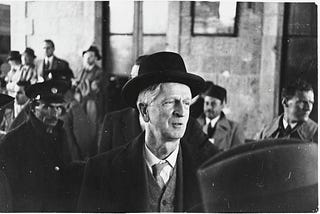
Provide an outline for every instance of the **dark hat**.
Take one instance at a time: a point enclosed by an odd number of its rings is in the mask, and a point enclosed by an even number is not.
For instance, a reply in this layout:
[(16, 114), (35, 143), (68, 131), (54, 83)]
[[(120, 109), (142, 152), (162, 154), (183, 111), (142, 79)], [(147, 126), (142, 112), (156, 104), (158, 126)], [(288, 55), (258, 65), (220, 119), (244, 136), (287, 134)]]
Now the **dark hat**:
[(85, 53), (90, 51), (95, 53), (95, 55), (99, 61), (101, 58), (101, 56), (97, 47), (95, 46), (90, 46), (85, 52), (84, 50), (82, 55), (86, 54)]
[(34, 84), (27, 88), (26, 93), (27, 97), (34, 100), (42, 100), (47, 102), (51, 102), (60, 103), (64, 102), (64, 93), (69, 89), (69, 85), (65, 81), (61, 80), (49, 80), (47, 81), (46, 81)]
[(192, 94), (192, 96), (196, 96), (202, 89), (204, 85), (204, 81), (201, 77), (191, 73), (187, 73), (186, 68), (184, 62), (182, 58), (179, 54), (171, 52), (159, 52), (154, 54), (150, 55), (141, 63), (139, 68), (138, 75), (127, 82), (122, 89), (122, 95), (124, 99), (130, 106), (135, 107), (137, 98), (140, 92), (150, 86), (154, 84), (168, 82), (175, 82), (184, 84), (190, 87)]
[(36, 58), (36, 56), (33, 49), (32, 49), (28, 47), (27, 47), (23, 53), (25, 53), (33, 57), (34, 58)]
[(61, 69), (52, 69), (48, 71), (48, 76), (49, 78), (47, 79), (60, 80), (71, 81), (72, 78), (74, 78), (74, 75), (72, 71), (68, 66), (67, 68)]
[(207, 87), (209, 88), (203, 93), (204, 96), (208, 96), (216, 98), (220, 100), (222, 101), (220, 102), (226, 101), (227, 93), (226, 89), (220, 86), (216, 85), (212, 83), (213, 84), (208, 83)]
[(13, 105), (14, 98), (8, 95), (4, 94), (0, 94), (0, 111), (10, 106), (10, 105), (14, 106)]
[(19, 51), (10, 51), (8, 56), (7, 58), (8, 62), (10, 60), (16, 60), (21, 61), (21, 56)]
[(318, 147), (316, 143), (303, 142), (298, 140), (282, 139), (275, 139), (245, 144), (234, 148), (212, 158), (201, 166), (198, 171), (198, 175), (204, 207), (206, 212), (309, 212), (316, 211), (318, 205), (317, 190), (318, 179), (317, 174), (317, 162)]

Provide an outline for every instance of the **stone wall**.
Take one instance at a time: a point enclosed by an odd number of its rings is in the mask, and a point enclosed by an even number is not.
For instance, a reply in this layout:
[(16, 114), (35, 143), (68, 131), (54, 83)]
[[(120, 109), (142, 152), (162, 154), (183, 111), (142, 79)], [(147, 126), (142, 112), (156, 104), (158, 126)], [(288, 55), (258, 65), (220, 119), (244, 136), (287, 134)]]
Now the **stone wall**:
[[(11, 35), (12, 41), (11, 48), (23, 51), (26, 46), (34, 49), (38, 59), (43, 58), (43, 39), (50, 39), (54, 41), (55, 45), (55, 55), (65, 59), (70, 63), (70, 66), (77, 76), (82, 63), (82, 51), (87, 49), (91, 44), (95, 44), (101, 49), (101, 40), (102, 36), (101, 27), (97, 25), (97, 21), (102, 19), (101, 8), (96, 6), (102, 2), (84, 1), (59, 1), (55, 2), (35, 1), (29, 1), (27, 2), (18, 2), (12, 3), (12, 14), (11, 12), (12, 28)], [(101, 21), (99, 23), (101, 26)]]
[[(276, 74), (279, 72), (279, 68), (275, 66), (279, 59), (279, 56), (274, 54), (274, 48), (277, 44), (278, 32), (278, 22), (274, 22), (272, 19), (278, 20), (278, 3), (252, 3), (250, 8), (247, 3), (243, 2), (239, 3), (239, 11), (238, 34), (236, 37), (210, 36), (193, 36), (191, 33), (191, 2), (181, 2), (180, 13), (181, 24), (179, 45), (180, 51), (186, 62), (187, 69), (191, 72), (201, 75), (204, 79), (209, 80), (226, 88), (228, 92), (227, 99), (226, 113), (230, 119), (237, 121), (244, 127), (246, 138), (251, 138), (262, 128), (265, 123), (270, 121), (277, 113), (273, 105), (277, 94), (274, 88), (279, 79)], [(271, 96), (263, 97), (267, 85), (260, 84), (265, 79), (261, 79), (262, 72), (268, 74), (268, 78), (274, 78), (266, 81), (273, 84), (267, 86), (271, 90), (267, 92)], [(265, 10), (269, 8), (275, 9), (274, 14), (264, 14)], [(260, 105), (260, 101), (269, 103), (269, 105)], [(264, 21), (267, 15), (270, 20)], [(271, 49), (268, 53), (262, 51)]]

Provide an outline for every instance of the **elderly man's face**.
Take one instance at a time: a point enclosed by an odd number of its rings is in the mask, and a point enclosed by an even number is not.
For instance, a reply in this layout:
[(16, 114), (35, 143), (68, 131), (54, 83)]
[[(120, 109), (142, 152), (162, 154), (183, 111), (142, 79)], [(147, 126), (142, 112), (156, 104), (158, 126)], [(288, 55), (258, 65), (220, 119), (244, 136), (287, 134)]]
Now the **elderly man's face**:
[(160, 92), (156, 98), (149, 104), (147, 110), (149, 114), (149, 124), (150, 130), (156, 137), (161, 138), (157, 140), (170, 141), (180, 139), (184, 134), (189, 116), (189, 109), (192, 97), (190, 88), (186, 85), (178, 83), (164, 83), (162, 88)]
[(289, 121), (294, 122), (300, 122), (308, 120), (310, 114), (312, 110), (314, 101), (314, 95), (313, 91), (309, 90), (311, 91), (297, 91), (294, 97), (293, 97), (289, 100), (288, 100), (283, 104), (285, 112)]
[(209, 118), (211, 120), (215, 118), (220, 115), (223, 108), (224, 107), (223, 102), (220, 101), (222, 100), (209, 96), (205, 96), (204, 101), (204, 112), (205, 116)]
[(60, 118), (65, 110), (65, 108), (64, 103), (51, 103), (40, 101), (39, 101), (38, 105), (34, 107), (34, 113), (36, 117), (46, 125), (51, 126), (55, 126), (58, 122), (59, 116)]
[(54, 50), (54, 46), (53, 48), (50, 43), (46, 42), (44, 42), (44, 46), (43, 47), (45, 56), (50, 57), (53, 55), (55, 48)]

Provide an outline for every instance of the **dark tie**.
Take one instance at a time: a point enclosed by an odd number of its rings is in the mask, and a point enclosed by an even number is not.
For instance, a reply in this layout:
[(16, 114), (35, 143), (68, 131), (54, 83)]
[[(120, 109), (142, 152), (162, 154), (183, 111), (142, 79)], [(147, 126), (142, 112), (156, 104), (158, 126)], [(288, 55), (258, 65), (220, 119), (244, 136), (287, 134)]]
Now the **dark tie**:
[(48, 60), (45, 64), (45, 70), (49, 70), (50, 66), (50, 62)]
[(282, 127), (282, 129), (280, 131), (278, 138), (286, 137), (286, 136), (290, 135), (290, 134), (292, 130), (290, 125), (286, 125), (288, 126), (284, 129), (284, 127)]
[(160, 177), (160, 173), (164, 167), (169, 165), (167, 161), (166, 162), (157, 164), (154, 164), (152, 167), (153, 175), (157, 182), (160, 188), (163, 189), (163, 188), (165, 185), (165, 184), (161, 176)]
[(211, 121), (208, 125), (207, 132), (208, 137), (211, 138), (213, 136), (214, 132), (214, 127), (211, 126)]

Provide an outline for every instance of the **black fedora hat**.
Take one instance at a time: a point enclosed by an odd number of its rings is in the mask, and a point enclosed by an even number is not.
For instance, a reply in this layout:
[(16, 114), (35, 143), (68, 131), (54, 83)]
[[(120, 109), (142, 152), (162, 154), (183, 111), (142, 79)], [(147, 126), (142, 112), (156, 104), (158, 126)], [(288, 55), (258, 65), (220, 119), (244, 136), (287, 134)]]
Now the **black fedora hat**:
[(87, 50), (83, 51), (82, 55), (83, 55), (87, 52), (94, 52), (96, 57), (97, 57), (98, 60), (102, 59), (101, 58), (101, 56), (97, 47), (95, 46), (90, 46)]
[(317, 188), (318, 184), (317, 167), (317, 160), (318, 146), (316, 143), (304, 142), (298, 140), (282, 139), (277, 139), (250, 143), (236, 147), (212, 158), (201, 166), (198, 171), (198, 175), (204, 206), (206, 212), (315, 212), (318, 206), (318, 199)]
[(51, 102), (60, 103), (64, 102), (64, 96), (65, 92), (69, 89), (69, 86), (66, 81), (62, 80), (55, 80), (51, 79), (53, 80), (49, 80), (42, 82), (36, 83), (30, 86), (26, 89), (26, 96), (33, 100), (42, 100), (47, 102)]
[(27, 55), (34, 57), (32, 58), (36, 58), (36, 56), (33, 49), (32, 49), (28, 47), (27, 47), (23, 53), (25, 54), (29, 54)]
[(10, 60), (16, 60), (21, 61), (21, 56), (19, 51), (10, 51), (8, 56), (7, 58), (8, 62)]
[(158, 52), (148, 56), (145, 60), (143, 60), (139, 67), (138, 76), (135, 77), (127, 82), (122, 89), (122, 95), (124, 99), (130, 106), (135, 107), (137, 98), (140, 92), (150, 86), (154, 84), (168, 82), (175, 82), (184, 84), (190, 87), (191, 91), (193, 97), (197, 95), (203, 89), (204, 85), (204, 80), (199, 76), (191, 73), (187, 73), (186, 68), (184, 62), (182, 58), (179, 54), (171, 52)]

